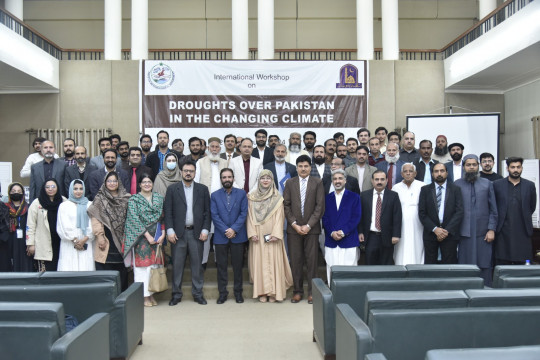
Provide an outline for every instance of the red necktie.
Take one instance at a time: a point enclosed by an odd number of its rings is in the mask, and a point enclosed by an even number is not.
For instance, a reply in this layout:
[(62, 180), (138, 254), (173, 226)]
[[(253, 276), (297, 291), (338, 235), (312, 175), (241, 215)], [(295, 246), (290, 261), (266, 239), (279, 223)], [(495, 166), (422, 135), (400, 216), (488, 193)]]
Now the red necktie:
[(381, 223), (382, 206), (381, 193), (377, 193), (378, 196), (376, 204), (376, 212), (375, 225), (376, 229), (380, 231), (381, 229)]
[(137, 182), (136, 169), (138, 168), (133, 168), (130, 191), (131, 195), (133, 195), (137, 193)]
[(393, 163), (391, 163), (389, 164), (388, 175), (388, 180), (387, 187), (390, 191), (392, 189), (393, 175)]

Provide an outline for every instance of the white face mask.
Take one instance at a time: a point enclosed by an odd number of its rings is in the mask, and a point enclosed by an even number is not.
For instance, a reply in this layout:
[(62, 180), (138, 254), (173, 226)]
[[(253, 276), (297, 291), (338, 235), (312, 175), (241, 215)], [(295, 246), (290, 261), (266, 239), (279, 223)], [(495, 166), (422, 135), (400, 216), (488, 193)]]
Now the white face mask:
[(169, 170), (174, 170), (176, 168), (177, 164), (176, 162), (167, 162), (166, 165)]

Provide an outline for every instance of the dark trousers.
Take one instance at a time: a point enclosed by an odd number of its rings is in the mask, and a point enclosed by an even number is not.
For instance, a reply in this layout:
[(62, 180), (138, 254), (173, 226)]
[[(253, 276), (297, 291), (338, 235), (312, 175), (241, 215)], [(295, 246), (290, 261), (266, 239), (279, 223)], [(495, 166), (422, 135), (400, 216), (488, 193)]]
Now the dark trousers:
[(189, 253), (192, 278), (192, 294), (194, 298), (197, 298), (203, 296), (204, 269), (202, 263), (204, 243), (194, 236), (193, 230), (187, 230), (186, 228), (182, 237), (179, 237), (176, 243), (171, 246), (173, 268), (172, 285), (172, 298), (182, 298), (183, 295), (182, 288), (183, 273), (187, 256)]
[(382, 241), (381, 234), (370, 231), (368, 235), (366, 246), (366, 265), (394, 265), (393, 256), (394, 250), (394, 246), (383, 246)]
[(457, 253), (457, 241), (452, 238), (447, 238), (441, 242), (437, 241), (435, 234), (430, 234), (430, 236), (427, 240), (425, 235), (424, 240), (425, 259), (424, 264), (437, 264), (439, 247), (441, 252), (441, 264), (458, 264)]
[(524, 265), (525, 263), (525, 261), (512, 261), (500, 259), (496, 259), (495, 261), (495, 265)]
[(230, 249), (231, 257), (231, 262), (233, 270), (234, 284), (234, 295), (241, 295), (243, 290), (243, 279), (242, 275), (244, 243), (229, 243), (227, 244), (215, 244), (215, 251), (217, 266), (217, 272), (218, 288), (220, 295), (228, 295), (227, 287), (228, 279), (228, 254)]
[(310, 234), (303, 236), (296, 233), (288, 233), (288, 243), (293, 280), (294, 290), (294, 294), (303, 294), (303, 266), (306, 262), (308, 287), (308, 294), (311, 295), (312, 285), (312, 279), (317, 277), (317, 266), (319, 241), (318, 243), (319, 234)]
[(121, 283), (121, 287), (122, 291), (125, 291), (128, 287), (128, 273), (124, 263), (103, 263), (95, 262), (95, 267), (97, 271), (104, 270), (114, 270), (119, 271)]

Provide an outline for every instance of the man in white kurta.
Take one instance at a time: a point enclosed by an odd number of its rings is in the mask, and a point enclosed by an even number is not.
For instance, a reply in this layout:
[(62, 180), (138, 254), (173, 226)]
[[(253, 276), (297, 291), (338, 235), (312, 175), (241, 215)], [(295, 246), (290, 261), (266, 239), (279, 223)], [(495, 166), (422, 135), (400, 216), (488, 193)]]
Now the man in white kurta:
[(402, 208), (402, 231), (401, 240), (395, 245), (394, 252), (394, 261), (396, 265), (419, 264), (424, 264), (423, 226), (418, 216), (418, 206), (420, 191), (425, 184), (419, 180), (415, 180), (416, 174), (416, 169), (413, 163), (407, 163), (402, 166), (401, 173), (403, 177), (403, 181), (395, 185), (392, 190), (398, 193)]

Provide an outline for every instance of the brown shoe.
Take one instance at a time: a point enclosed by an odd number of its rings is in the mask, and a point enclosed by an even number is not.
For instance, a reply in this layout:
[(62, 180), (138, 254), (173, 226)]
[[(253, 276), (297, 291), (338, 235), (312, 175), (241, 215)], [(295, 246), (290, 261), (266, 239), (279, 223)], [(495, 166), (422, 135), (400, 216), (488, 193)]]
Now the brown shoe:
[(296, 294), (292, 297), (291, 302), (293, 303), (297, 303), (301, 301), (302, 299), (302, 295), (300, 294)]
[(308, 303), (308, 304), (312, 304), (313, 303), (312, 298), (312, 297), (310, 294), (307, 299)]

